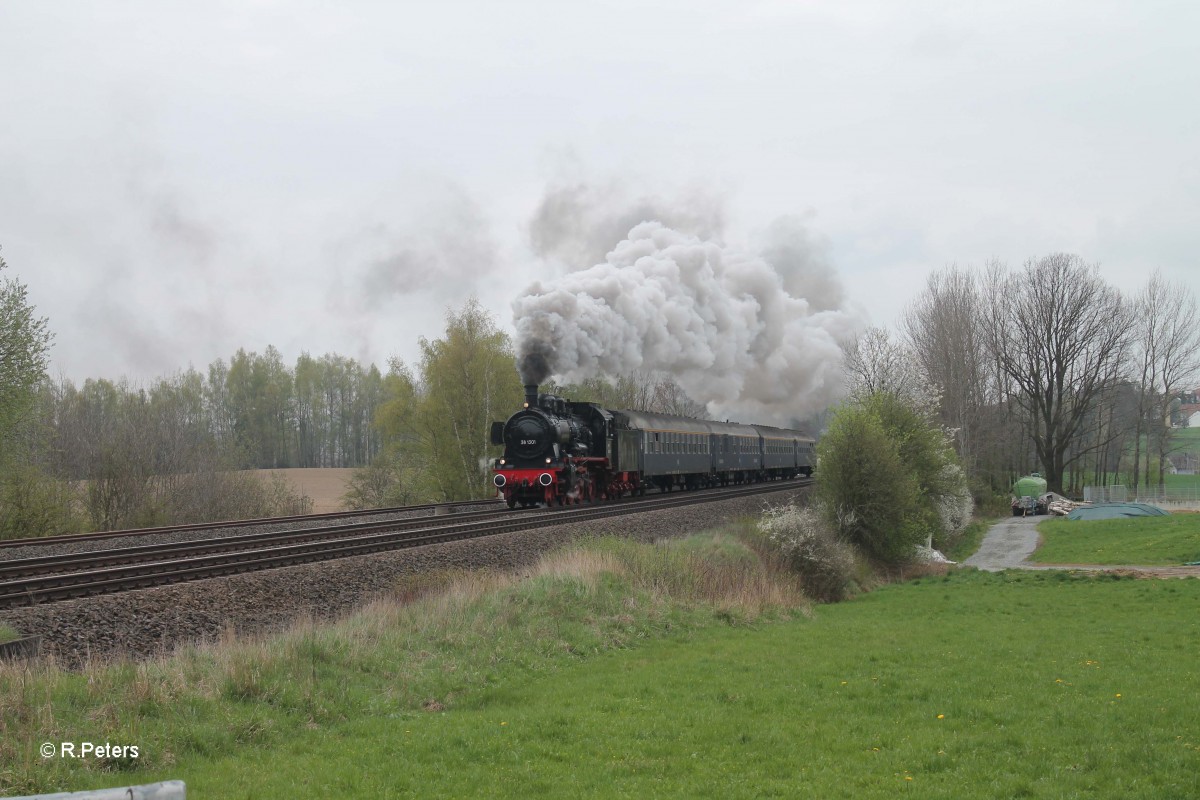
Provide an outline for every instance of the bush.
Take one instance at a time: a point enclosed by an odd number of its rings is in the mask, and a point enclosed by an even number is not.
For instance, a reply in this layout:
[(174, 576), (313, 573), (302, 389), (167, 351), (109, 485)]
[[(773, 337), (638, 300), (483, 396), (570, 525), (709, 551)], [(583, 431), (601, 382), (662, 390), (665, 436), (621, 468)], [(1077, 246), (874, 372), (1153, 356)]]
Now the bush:
[(806, 592), (812, 599), (827, 602), (842, 600), (850, 594), (854, 583), (856, 564), (852, 547), (840, 539), (821, 512), (810, 507), (799, 508), (793, 503), (767, 509), (757, 527), (780, 551), (790, 568), (799, 575)]
[(911, 561), (917, 545), (929, 542), (942, 547), (960, 535), (970, 520), (971, 498), (965, 479), (943, 430), (895, 394), (874, 393), (838, 410), (818, 448), (819, 471), (818, 497), (834, 530), (872, 558), (891, 565)]
[(939, 550), (944, 550), (953, 545), (960, 539), (971, 521), (974, 502), (963, 471), (957, 463), (947, 463), (942, 466), (939, 478), (941, 493), (932, 497), (939, 518), (940, 526), (932, 538), (932, 545)]
[(84, 527), (77, 510), (77, 493), (70, 484), (50, 477), (35, 467), (18, 466), (7, 469), (0, 484), (0, 539), (8, 539), (79, 532)]
[(406, 470), (395, 461), (386, 457), (379, 457), (367, 466), (355, 469), (348, 483), (348, 488), (342, 499), (343, 507), (347, 510), (362, 510), (406, 505), (415, 501), (417, 496), (415, 480), (411, 470)]
[(854, 404), (839, 410), (818, 446), (818, 468), (821, 479), (818, 483), (817, 496), (827, 521), (841, 538), (860, 548), (869, 557), (890, 563), (906, 561), (910, 556), (915, 545), (924, 541), (926, 535), (920, 523), (917, 502), (918, 484), (901, 458), (896, 444), (888, 435), (878, 417), (866, 408)]

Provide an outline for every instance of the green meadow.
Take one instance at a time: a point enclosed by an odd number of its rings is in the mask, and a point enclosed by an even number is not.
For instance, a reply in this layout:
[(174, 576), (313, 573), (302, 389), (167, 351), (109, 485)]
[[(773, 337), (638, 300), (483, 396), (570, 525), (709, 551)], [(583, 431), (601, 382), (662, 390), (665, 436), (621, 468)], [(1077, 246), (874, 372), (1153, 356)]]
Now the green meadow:
[[(1200, 674), (1195, 668), (1200, 580), (1155, 581), (1059, 573), (959, 571), (883, 586), (841, 604), (813, 606), (735, 531), (666, 547), (607, 541), (559, 553), (525, 577), (463, 573), (398, 588), (406, 602), (381, 603), (334, 626), (302, 626), (280, 637), (188, 650), (157, 663), (98, 667), (85, 674), (0, 667), (0, 789), (49, 791), (183, 778), (190, 798), (397, 797), (897, 797), (1194, 797), (1200, 772), (1200, 716), (1194, 712)], [(140, 759), (87, 763), (38, 757), (40, 742), (87, 738), (142, 747)]]
[(1045, 520), (1037, 525), (1042, 542), (1032, 558), (1039, 563), (1052, 564), (1150, 565), (1177, 565), (1200, 560), (1200, 513), (1177, 513), (1162, 517), (1137, 517), (1111, 520), (1073, 521), (1062, 518)]

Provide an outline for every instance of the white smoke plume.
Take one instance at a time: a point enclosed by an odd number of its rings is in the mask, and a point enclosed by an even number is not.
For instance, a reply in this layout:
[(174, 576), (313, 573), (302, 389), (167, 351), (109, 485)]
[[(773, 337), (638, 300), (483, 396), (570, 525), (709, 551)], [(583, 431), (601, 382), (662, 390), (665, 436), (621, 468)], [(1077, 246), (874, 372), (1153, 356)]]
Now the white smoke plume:
[(613, 179), (598, 185), (582, 180), (548, 186), (528, 226), (529, 241), (535, 255), (571, 270), (589, 267), (603, 260), (615, 242), (621, 241), (636, 224), (649, 220), (656, 220), (673, 229), (708, 240), (719, 239), (724, 228), (725, 210), (721, 197), (705, 187), (696, 186), (669, 198), (650, 193), (637, 194), (627, 181)]
[(815, 311), (835, 310), (843, 307), (846, 299), (842, 286), (828, 258), (826, 242), (811, 234), (799, 216), (784, 216), (773, 221), (759, 237), (758, 252), (780, 276), (785, 290), (790, 294), (804, 297)]
[(855, 316), (841, 309), (814, 306), (794, 285), (789, 292), (783, 277), (766, 259), (672, 230), (655, 221), (637, 224), (601, 263), (546, 284), (536, 283), (512, 304), (518, 341), (518, 367), (524, 383), (540, 383), (552, 375), (566, 381), (625, 374), (642, 368), (670, 373), (690, 397), (705, 404), (711, 416), (749, 421), (785, 423), (824, 407), (843, 393), (840, 342), (851, 338), (860, 326)]

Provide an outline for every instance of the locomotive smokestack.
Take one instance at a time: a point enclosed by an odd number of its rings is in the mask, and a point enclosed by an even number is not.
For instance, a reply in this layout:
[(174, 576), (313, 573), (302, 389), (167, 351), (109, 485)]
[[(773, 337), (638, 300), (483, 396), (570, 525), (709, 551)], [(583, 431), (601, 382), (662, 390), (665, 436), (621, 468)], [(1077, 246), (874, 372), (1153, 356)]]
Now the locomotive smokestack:
[(524, 385), (525, 397), (525, 403), (527, 407), (532, 408), (537, 406), (538, 388), (538, 384), (534, 383)]

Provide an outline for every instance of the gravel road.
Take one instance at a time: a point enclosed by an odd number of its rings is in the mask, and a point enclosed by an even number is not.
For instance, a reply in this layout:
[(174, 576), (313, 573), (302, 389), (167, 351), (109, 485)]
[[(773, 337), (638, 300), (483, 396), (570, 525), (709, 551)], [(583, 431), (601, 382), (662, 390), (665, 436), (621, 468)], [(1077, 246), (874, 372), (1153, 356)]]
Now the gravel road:
[(1011, 517), (1000, 522), (990, 528), (977, 552), (965, 561), (964, 565), (971, 566), (987, 571), (999, 571), (1012, 568), (1028, 568), (1026, 561), (1038, 546), (1039, 537), (1036, 528), (1037, 523), (1046, 517), (1028, 516), (1030, 517)]

